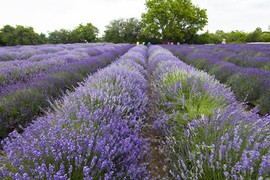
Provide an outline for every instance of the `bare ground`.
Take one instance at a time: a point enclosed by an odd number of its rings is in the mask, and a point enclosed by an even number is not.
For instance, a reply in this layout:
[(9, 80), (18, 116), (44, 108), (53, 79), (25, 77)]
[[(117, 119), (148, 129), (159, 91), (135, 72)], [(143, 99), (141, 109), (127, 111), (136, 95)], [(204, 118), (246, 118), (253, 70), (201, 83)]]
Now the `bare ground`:
[(149, 161), (149, 170), (151, 173), (151, 179), (157, 179), (155, 180), (166, 179), (167, 176), (168, 178), (168, 173), (167, 166), (165, 162), (166, 157), (164, 153), (162, 153), (161, 143), (164, 138), (162, 134), (158, 132), (158, 130), (153, 127), (153, 124), (157, 116), (158, 111), (155, 98), (154, 96), (153, 85), (153, 81), (152, 74), (149, 68), (150, 67), (147, 67), (148, 75), (148, 83), (149, 87), (148, 89), (149, 107), (147, 117), (148, 122), (146, 122), (146, 126), (143, 130), (143, 137), (149, 140), (150, 146), (150, 153), (151, 155)]

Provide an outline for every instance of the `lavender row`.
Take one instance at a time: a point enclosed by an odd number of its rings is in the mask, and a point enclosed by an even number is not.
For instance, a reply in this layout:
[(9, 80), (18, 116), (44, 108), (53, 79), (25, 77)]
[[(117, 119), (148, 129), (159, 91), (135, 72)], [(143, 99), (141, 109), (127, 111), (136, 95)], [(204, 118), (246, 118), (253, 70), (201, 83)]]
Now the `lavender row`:
[(158, 114), (155, 122), (155, 126), (166, 138), (163, 143), (162, 148), (169, 160), (168, 163), (169, 167), (170, 179), (266, 179), (270, 177), (270, 138), (269, 129), (270, 117), (260, 117), (253, 112), (247, 112), (243, 109), (242, 105), (237, 102), (231, 91), (212, 77), (201, 71), (187, 65), (175, 57), (167, 50), (154, 46), (149, 49), (151, 66), (153, 70), (153, 76), (156, 77), (155, 86)]
[[(132, 49), (115, 63), (89, 77), (73, 92), (67, 94), (63, 99), (54, 105), (54, 112), (50, 112), (46, 116), (38, 118), (32, 125), (26, 128), (23, 134), (13, 132), (11, 136), (4, 141), (4, 156), (0, 157), (0, 178), (23, 179), (105, 179), (142, 179), (148, 176), (145, 163), (143, 162), (147, 155), (148, 146), (144, 139), (141, 138), (140, 133), (147, 109), (147, 81), (141, 71), (141, 63), (146, 62), (146, 48), (143, 46), (138, 46)], [(134, 59), (140, 63), (134, 63)]]
[(198, 47), (198, 49), (187, 46), (165, 46), (184, 61), (198, 68), (206, 71), (210, 74), (215, 76), (216, 79), (220, 80), (220, 82), (230, 86), (232, 90), (236, 96), (238, 100), (247, 102), (251, 107), (259, 106), (259, 110), (261, 114), (270, 113), (270, 93), (269, 89), (270, 85), (270, 72), (265, 70), (254, 68), (248, 68), (237, 66), (230, 62), (222, 60), (221, 56), (216, 56), (216, 54), (209, 51), (203, 51), (203, 46)]
[(0, 97), (0, 140), (9, 135), (7, 134), (16, 128), (20, 133), (22, 127), (26, 127), (31, 121), (42, 114), (44, 110), (50, 106), (50, 101), (61, 98), (64, 92), (68, 90), (72, 90), (74, 86), (77, 86), (77, 83), (81, 81), (88, 75), (106, 66), (113, 61), (120, 55), (124, 54), (133, 45), (112, 45), (113, 49), (112, 49), (94, 57), (84, 59), (66, 64), (60, 67), (56, 67), (51, 69), (46, 72), (41, 73), (30, 81), (17, 83), (16, 84), (5, 87), (1, 93)]
[[(68, 45), (64, 50), (64, 46), (62, 45), (54, 46), (56, 45), (47, 45), (46, 44), (47, 48), (51, 46), (57, 49), (60, 46), (62, 50), (59, 50), (54, 53), (45, 53), (33, 51), (32, 53), (36, 52), (38, 54), (32, 55), (29, 59), (20, 60), (0, 61), (0, 90), (5, 87), (11, 84), (14, 84), (21, 81), (25, 82), (30, 80), (34, 77), (39, 75), (39, 73), (43, 72), (55, 67), (60, 67), (69, 63), (80, 60), (99, 55), (109, 50), (112, 50), (113, 46), (117, 46), (118, 45), (106, 44), (97, 44), (94, 47), (92, 43), (87, 46), (83, 44), (77, 44), (73, 45), (73, 49), (67, 49)], [(27, 50), (31, 50), (34, 48), (30, 46)], [(20, 51), (21, 54), (25, 53), (24, 51)], [(28, 48), (23, 46), (23, 50), (24, 49)], [(39, 49), (43, 49), (39, 45)]]
[[(214, 48), (215, 54), (215, 56), (221, 57), (223, 61), (224, 60), (231, 62), (238, 66), (245, 67), (257, 68), (261, 69), (270, 70), (270, 52), (269, 54), (270, 47), (269, 45), (251, 44), (232, 44), (230, 45), (226, 45), (224, 46), (218, 45)], [(213, 52), (213, 48), (210, 46), (206, 48), (208, 49)]]
[(254, 44), (229, 44), (225, 45), (202, 45), (190, 46), (190, 48), (187, 48), (184, 52), (188, 53), (195, 52), (194, 55), (198, 57), (196, 54), (202, 54), (200, 53), (206, 54), (201, 58), (210, 57), (214, 57), (220, 60), (230, 62), (236, 65), (241, 67), (245, 67), (256, 68), (264, 70), (270, 70), (270, 56), (269, 49), (270, 51), (270, 46), (265, 44), (264, 45)]
[[(64, 44), (52, 45), (50, 44), (34, 46), (19, 46), (1, 47), (0, 50), (0, 62), (4, 62), (8, 63), (8, 61), (18, 60), (19, 61), (24, 60), (35, 61), (39, 61), (49, 59), (58, 56), (72, 56), (72, 58), (77, 57), (86, 56), (94, 54), (99, 51), (93, 51), (96, 47), (107, 46), (108, 50), (111, 49), (112, 43), (96, 43), (82, 44), (78, 43), (80, 44)], [(85, 50), (89, 48), (89, 51)], [(72, 54), (69, 53), (72, 52)]]

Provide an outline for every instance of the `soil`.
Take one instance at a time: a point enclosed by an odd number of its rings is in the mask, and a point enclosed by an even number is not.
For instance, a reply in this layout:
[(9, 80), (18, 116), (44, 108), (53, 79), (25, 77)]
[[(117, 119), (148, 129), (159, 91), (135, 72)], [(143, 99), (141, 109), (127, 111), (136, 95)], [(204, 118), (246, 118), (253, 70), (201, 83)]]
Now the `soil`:
[(149, 107), (147, 117), (148, 122), (146, 122), (146, 126), (143, 130), (143, 137), (145, 137), (148, 141), (149, 139), (150, 147), (150, 153), (151, 155), (149, 161), (149, 170), (151, 174), (151, 179), (159, 180), (162, 179), (167, 179), (168, 175), (168, 171), (167, 166), (165, 162), (166, 157), (164, 153), (162, 153), (161, 143), (164, 138), (161, 133), (159, 133), (157, 129), (153, 127), (153, 124), (156, 118), (158, 111), (153, 91), (153, 81), (152, 74), (149, 68), (150, 67), (147, 67), (148, 75), (148, 83), (149, 87), (148, 89)]

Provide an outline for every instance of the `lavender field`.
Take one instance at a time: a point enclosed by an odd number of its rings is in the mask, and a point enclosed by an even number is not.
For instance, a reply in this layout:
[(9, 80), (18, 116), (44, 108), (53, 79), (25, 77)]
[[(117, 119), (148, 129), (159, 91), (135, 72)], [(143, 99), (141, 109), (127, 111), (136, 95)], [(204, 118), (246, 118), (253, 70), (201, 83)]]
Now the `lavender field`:
[(124, 54), (132, 45), (98, 44), (70, 44), (68, 45), (52, 45), (28, 46), (4, 47), (0, 48), (0, 135), (0, 139), (6, 137), (8, 133), (15, 129), (21, 132), (21, 128), (25, 127), (35, 118), (43, 113), (50, 104), (50, 102), (61, 97), (66, 90), (71, 90), (88, 75), (106, 66), (113, 61), (119, 56)]
[(196, 67), (207, 72), (211, 75), (214, 75), (216, 79), (230, 87), (239, 101), (245, 102), (253, 108), (257, 106), (260, 114), (270, 114), (270, 45), (266, 44), (262, 45), (258, 44), (229, 44), (225, 45), (211, 45), (207, 46), (203, 45), (185, 46), (165, 46), (186, 63)]
[[(0, 179), (16, 179), (20, 180), (45, 179), (63, 180), (68, 179), (216, 179), (257, 179), (261, 180), (270, 178), (270, 116), (260, 116), (255, 110), (247, 111), (245, 104), (241, 101), (248, 101), (253, 105), (260, 105), (259, 110), (263, 113), (268, 113), (270, 104), (268, 66), (269, 50), (267, 46), (244, 46), (237, 45), (227, 46), (166, 46), (167, 49), (156, 45), (147, 46), (141, 45), (136, 46), (124, 44), (75, 44), (73, 45), (60, 45), (28, 46), (0, 48), (0, 124), (1, 130), (0, 175)], [(240, 95), (245, 96), (242, 100)], [(202, 71), (196, 68), (207, 70)]]

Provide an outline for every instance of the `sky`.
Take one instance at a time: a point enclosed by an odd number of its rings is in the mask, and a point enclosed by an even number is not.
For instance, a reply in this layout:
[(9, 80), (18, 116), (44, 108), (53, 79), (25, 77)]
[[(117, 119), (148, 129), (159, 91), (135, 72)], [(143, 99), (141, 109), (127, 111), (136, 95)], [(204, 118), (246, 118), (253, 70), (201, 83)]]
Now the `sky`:
[[(106, 25), (108, 25), (112, 20), (122, 18), (132, 18), (130, 17), (140, 18), (142, 13), (147, 11), (144, 4), (145, 0), (0, 0), (0, 28), (8, 24), (14, 26), (19, 25), (28, 26), (32, 26), (37, 33), (46, 33), (63, 28), (71, 30), (80, 24), (85, 24), (90, 22), (99, 29), (101, 35), (103, 34)], [(207, 9), (208, 24), (201, 32), (209, 31), (210, 32), (214, 32), (217, 30), (223, 30), (226, 32), (237, 30), (247, 32), (252, 32), (258, 27), (267, 32), (270, 25), (270, 4), (269, 0), (247, 0), (243, 1), (235, 0), (192, 0), (193, 4), (198, 6), (203, 9)]]

